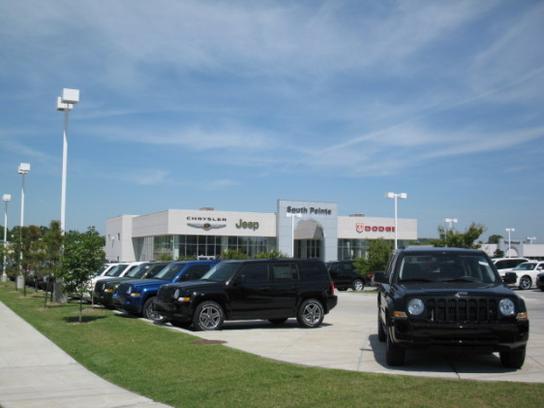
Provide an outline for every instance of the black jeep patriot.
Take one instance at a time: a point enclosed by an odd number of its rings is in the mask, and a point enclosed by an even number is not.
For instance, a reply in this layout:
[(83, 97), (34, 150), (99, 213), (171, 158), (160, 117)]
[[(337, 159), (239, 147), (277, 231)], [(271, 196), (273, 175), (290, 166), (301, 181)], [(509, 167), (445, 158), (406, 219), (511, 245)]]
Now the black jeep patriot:
[(445, 248), (409, 248), (395, 252), (390, 260), (386, 272), (375, 274), (375, 282), (379, 283), (378, 310), (378, 339), (386, 344), (386, 362), (391, 366), (404, 364), (406, 348), (421, 346), (446, 346), (465, 347), (499, 353), (503, 366), (510, 368), (519, 368), (523, 365), (529, 332), (529, 324), (526, 306), (523, 300), (504, 285), (495, 267), (484, 252), (476, 250)]
[(324, 317), (337, 303), (337, 298), (334, 294), (334, 285), (323, 262), (315, 260), (253, 260), (249, 261), (223, 261), (215, 266), (199, 280), (161, 286), (154, 302), (155, 309), (165, 320), (177, 325), (189, 327), (192, 323), (195, 330), (219, 330), (225, 320), (267, 319), (273, 324), (281, 324), (291, 317), (296, 317), (302, 327), (312, 328), (320, 326)]

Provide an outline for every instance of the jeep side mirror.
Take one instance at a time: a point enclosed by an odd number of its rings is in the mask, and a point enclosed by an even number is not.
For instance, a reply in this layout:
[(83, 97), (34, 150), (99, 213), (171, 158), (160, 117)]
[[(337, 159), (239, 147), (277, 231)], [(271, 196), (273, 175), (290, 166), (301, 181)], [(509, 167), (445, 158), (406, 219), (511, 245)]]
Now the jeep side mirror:
[(506, 284), (515, 284), (517, 279), (517, 275), (514, 273), (506, 273), (503, 279), (503, 283)]
[(388, 283), (388, 280), (384, 272), (375, 272), (373, 278), (375, 283)]

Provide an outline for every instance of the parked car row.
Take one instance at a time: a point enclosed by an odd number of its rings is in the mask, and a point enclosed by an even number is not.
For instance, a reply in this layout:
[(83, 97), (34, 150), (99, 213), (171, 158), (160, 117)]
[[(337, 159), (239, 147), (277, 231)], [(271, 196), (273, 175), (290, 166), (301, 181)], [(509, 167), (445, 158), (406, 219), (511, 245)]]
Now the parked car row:
[(105, 306), (164, 323), (169, 322), (175, 325), (186, 327), (192, 326), (195, 330), (217, 330), (221, 328), (225, 320), (246, 320), (261, 319), (268, 320), (273, 324), (283, 324), (288, 318), (296, 317), (301, 326), (309, 328), (320, 326), (324, 317), (337, 303), (334, 284), (323, 262), (315, 260), (267, 260), (229, 261), (206, 260), (202, 261), (179, 261), (167, 263), (154, 262), (140, 263), (129, 273), (127, 264), (119, 275), (112, 276), (107, 273), (95, 280), (93, 299)]

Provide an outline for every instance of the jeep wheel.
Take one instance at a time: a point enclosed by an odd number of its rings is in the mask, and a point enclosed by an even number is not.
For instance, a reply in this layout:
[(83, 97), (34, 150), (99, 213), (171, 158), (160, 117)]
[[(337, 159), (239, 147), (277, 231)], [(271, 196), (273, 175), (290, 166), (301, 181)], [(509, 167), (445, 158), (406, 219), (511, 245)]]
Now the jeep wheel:
[(363, 291), (364, 287), (364, 282), (360, 279), (355, 279), (352, 283), (352, 288), (353, 290), (358, 292)]
[(144, 304), (143, 311), (143, 317), (156, 323), (163, 323), (165, 322), (165, 318), (157, 312), (154, 310), (153, 303), (153, 297), (149, 298), (149, 300), (148, 298)]
[(315, 299), (307, 299), (300, 305), (299, 310), (297, 316), (297, 320), (300, 326), (304, 328), (315, 328), (321, 325), (324, 317), (324, 310), (321, 302)]
[(379, 316), (377, 320), (378, 333), (378, 337), (379, 341), (383, 343), (384, 342), (386, 341), (386, 334), (380, 319)]
[(274, 325), (280, 325), (286, 322), (287, 318), (279, 318), (275, 319), (269, 319), (269, 322), (273, 324)]
[(520, 369), (524, 363), (526, 352), (526, 346), (520, 348), (512, 350), (500, 352), (500, 358), (502, 365), (506, 368)]
[(527, 290), (531, 288), (532, 284), (532, 281), (530, 277), (528, 276), (524, 276), (520, 279), (519, 288), (519, 289), (523, 290)]
[(225, 315), (222, 307), (217, 303), (213, 301), (204, 301), (198, 305), (195, 311), (193, 319), (193, 324), (195, 329), (199, 331), (217, 330), (221, 329), (224, 321)]
[(386, 351), (385, 356), (387, 365), (392, 366), (400, 366), (404, 365), (405, 361), (405, 349), (397, 345), (392, 342), (389, 333), (386, 336)]

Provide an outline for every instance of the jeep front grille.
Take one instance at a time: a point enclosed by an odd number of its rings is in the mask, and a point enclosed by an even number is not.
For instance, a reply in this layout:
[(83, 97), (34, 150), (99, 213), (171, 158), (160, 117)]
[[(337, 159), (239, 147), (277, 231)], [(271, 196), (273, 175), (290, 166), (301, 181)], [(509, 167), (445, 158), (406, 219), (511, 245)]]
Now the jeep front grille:
[(162, 286), (159, 290), (157, 297), (159, 300), (166, 301), (171, 301), (173, 298), (174, 293), (177, 288), (174, 286)]
[(425, 299), (426, 315), (427, 320), (432, 322), (447, 323), (456, 323), (467, 322), (469, 323), (490, 322), (496, 321), (498, 317), (497, 312), (497, 302), (495, 298), (468, 297), (464, 298), (448, 297), (437, 297), (435, 298), (429, 298)]

